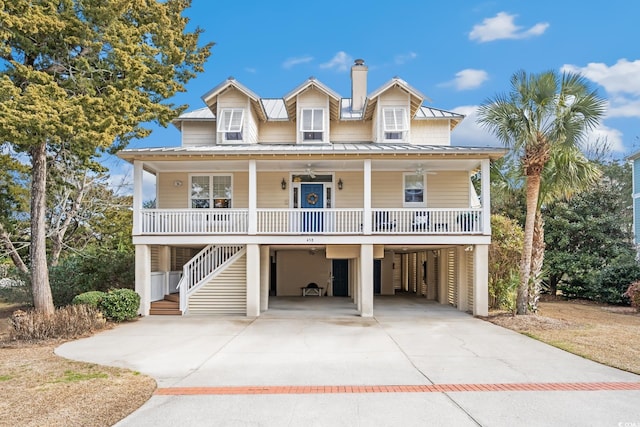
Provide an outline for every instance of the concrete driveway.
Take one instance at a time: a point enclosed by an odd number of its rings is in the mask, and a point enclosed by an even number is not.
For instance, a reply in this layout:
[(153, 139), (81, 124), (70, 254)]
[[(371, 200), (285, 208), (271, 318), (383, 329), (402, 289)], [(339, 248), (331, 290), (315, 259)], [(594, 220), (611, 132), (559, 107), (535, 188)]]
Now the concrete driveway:
[(640, 376), (600, 365), (436, 303), (398, 296), (375, 299), (374, 319), (359, 318), (347, 298), (272, 298), (270, 310), (255, 320), (239, 317), (147, 317), (88, 338), (63, 344), (55, 351), (62, 357), (137, 370), (158, 380), (158, 392), (142, 407), (117, 425), (122, 426), (425, 426), (429, 425), (474, 426), (640, 426)]

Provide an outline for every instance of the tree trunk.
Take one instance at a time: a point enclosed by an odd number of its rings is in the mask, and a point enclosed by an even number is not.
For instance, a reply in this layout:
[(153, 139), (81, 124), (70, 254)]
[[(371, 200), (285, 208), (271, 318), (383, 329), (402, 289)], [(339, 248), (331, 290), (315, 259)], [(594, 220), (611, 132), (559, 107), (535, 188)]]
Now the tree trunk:
[(524, 234), (523, 251), (520, 266), (520, 277), (521, 281), (517, 291), (516, 310), (516, 314), (523, 315), (528, 314), (529, 281), (530, 277), (532, 252), (533, 240), (535, 224), (540, 185), (540, 171), (526, 177), (526, 216)]
[(544, 222), (541, 211), (538, 209), (536, 213), (532, 249), (531, 270), (529, 294), (529, 308), (535, 313), (538, 309), (538, 303), (542, 287), (542, 271), (544, 260), (545, 247), (544, 238)]
[(28, 269), (16, 249), (9, 235), (0, 222), (0, 240), (2, 244), (15, 266), (20, 272), (24, 273), (28, 273)]
[(46, 207), (46, 145), (44, 142), (32, 148), (30, 152), (32, 159), (31, 207), (31, 244), (30, 248), (31, 266), (31, 278), (34, 306), (36, 310), (49, 314), (54, 313), (54, 308), (49, 280), (46, 247), (46, 225), (45, 221)]

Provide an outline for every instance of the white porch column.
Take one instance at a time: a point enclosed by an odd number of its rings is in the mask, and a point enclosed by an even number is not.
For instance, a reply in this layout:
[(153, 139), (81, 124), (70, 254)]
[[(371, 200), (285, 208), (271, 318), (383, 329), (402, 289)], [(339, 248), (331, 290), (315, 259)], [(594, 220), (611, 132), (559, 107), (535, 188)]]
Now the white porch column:
[(249, 160), (248, 193), (248, 234), (253, 235), (257, 234), (257, 173), (256, 160), (254, 159)]
[(438, 280), (438, 302), (441, 304), (447, 304), (448, 300), (448, 285), (447, 281), (448, 277), (448, 250), (438, 250), (439, 257), (435, 261), (439, 263), (438, 266), (439, 277)]
[(359, 265), (360, 270), (359, 279), (359, 292), (361, 304), (360, 305), (360, 315), (363, 317), (373, 317), (373, 311), (374, 294), (373, 289), (373, 245), (369, 244), (361, 245)]
[(474, 245), (474, 287), (473, 316), (488, 316), (488, 245)]
[(457, 308), (461, 311), (467, 311), (472, 307), (469, 307), (468, 294), (468, 281), (466, 263), (467, 258), (465, 250), (468, 246), (458, 246), (456, 249), (456, 256), (457, 298)]
[(143, 162), (138, 160), (134, 160), (133, 165), (133, 180), (134, 184), (133, 193), (133, 220), (132, 235), (140, 235), (142, 231), (142, 211), (141, 213), (143, 202)]
[(260, 247), (260, 311), (264, 312), (264, 311), (268, 310), (269, 293), (270, 271), (270, 266), (271, 266), (269, 254), (270, 250), (269, 246), (264, 245)]
[(491, 226), (490, 217), (491, 213), (490, 204), (490, 159), (485, 159), (481, 161), (481, 185), (482, 223), (482, 231), (484, 235), (491, 235)]
[(372, 231), (372, 225), (371, 200), (372, 196), (371, 187), (371, 160), (369, 159), (364, 160), (363, 175), (364, 188), (363, 189), (363, 235), (371, 235)]
[(171, 269), (171, 258), (170, 256), (171, 252), (169, 246), (158, 246), (158, 267), (160, 271), (165, 273), (164, 278), (164, 295), (169, 294), (169, 273)]
[(246, 248), (246, 315), (249, 317), (256, 317), (260, 315), (260, 249), (258, 244), (248, 244)]
[(147, 245), (135, 245), (135, 290), (140, 296), (140, 303), (139, 314), (146, 316), (149, 314), (150, 306), (151, 282), (151, 262), (150, 247)]

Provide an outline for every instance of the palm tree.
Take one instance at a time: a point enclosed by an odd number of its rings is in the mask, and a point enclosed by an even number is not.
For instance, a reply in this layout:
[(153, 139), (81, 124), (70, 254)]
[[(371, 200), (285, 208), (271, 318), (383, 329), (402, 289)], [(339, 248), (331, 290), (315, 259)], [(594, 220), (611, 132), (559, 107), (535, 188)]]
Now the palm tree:
[(517, 294), (516, 310), (517, 314), (528, 314), (530, 277), (536, 215), (538, 209), (542, 175), (546, 165), (556, 154), (578, 149), (587, 132), (597, 126), (605, 110), (605, 100), (599, 97), (582, 76), (572, 73), (558, 74), (555, 70), (536, 74), (528, 74), (524, 71), (518, 71), (511, 78), (511, 92), (507, 95), (499, 95), (480, 106), (478, 113), (478, 122), (490, 131), (506, 146), (512, 149), (518, 155), (520, 167), (525, 178), (526, 200), (526, 217), (525, 221), (523, 251), (520, 267), (520, 283)]

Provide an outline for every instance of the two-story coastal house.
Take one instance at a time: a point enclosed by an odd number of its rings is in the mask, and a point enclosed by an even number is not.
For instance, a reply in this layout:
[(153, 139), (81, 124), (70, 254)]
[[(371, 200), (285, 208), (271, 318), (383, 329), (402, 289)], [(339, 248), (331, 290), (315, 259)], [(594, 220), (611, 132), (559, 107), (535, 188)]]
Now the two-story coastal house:
[[(373, 315), (375, 296), (411, 293), (481, 315), (487, 315), (488, 249), (490, 242), (489, 163), (505, 154), (503, 149), (450, 146), (450, 134), (465, 116), (423, 105), (426, 96), (397, 77), (367, 94), (367, 66), (358, 59), (351, 69), (352, 98), (344, 98), (312, 77), (279, 99), (263, 99), (231, 77), (202, 96), (206, 107), (180, 115), (173, 123), (183, 135), (180, 147), (121, 150), (119, 156), (134, 165), (134, 215), (133, 240), (136, 250), (136, 291), (142, 296), (141, 314), (161, 314), (165, 295), (179, 293), (179, 309), (173, 313), (192, 314), (228, 313), (258, 316), (269, 307), (269, 298), (314, 293), (326, 298), (352, 298), (354, 312), (366, 317)], [(143, 210), (142, 189), (143, 170), (156, 176), (157, 208)], [(313, 282), (318, 288), (303, 289)]]

